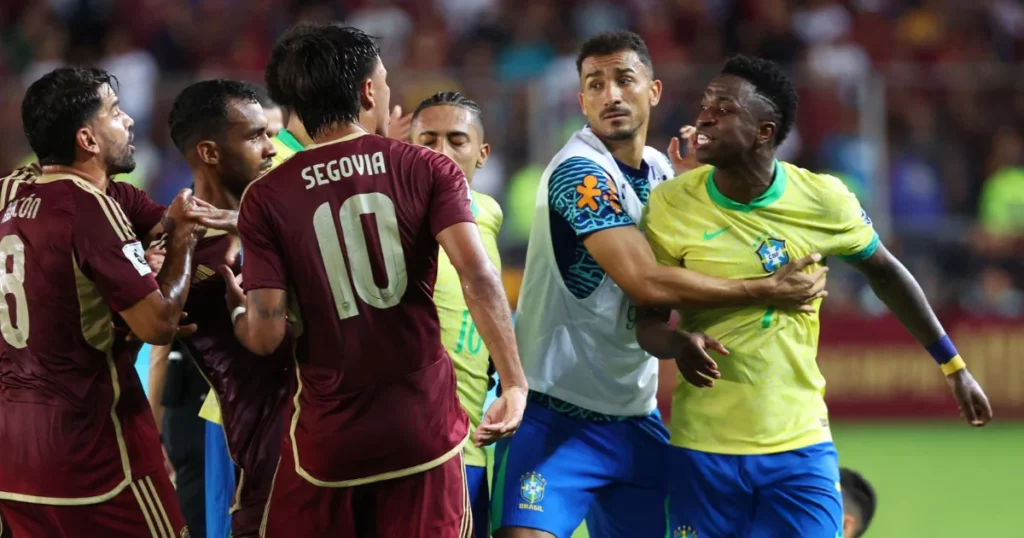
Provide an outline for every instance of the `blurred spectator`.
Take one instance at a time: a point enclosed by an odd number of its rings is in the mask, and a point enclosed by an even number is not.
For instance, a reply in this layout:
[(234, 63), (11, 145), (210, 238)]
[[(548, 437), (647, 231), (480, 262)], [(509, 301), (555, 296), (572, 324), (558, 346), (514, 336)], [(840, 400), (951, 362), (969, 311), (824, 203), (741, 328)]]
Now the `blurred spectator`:
[(407, 41), (413, 32), (413, 22), (406, 11), (392, 0), (364, 0), (363, 7), (357, 9), (348, 16), (346, 22), (351, 25), (359, 28), (369, 34), (380, 38), (381, 57), (385, 65), (401, 63), (407, 46)]

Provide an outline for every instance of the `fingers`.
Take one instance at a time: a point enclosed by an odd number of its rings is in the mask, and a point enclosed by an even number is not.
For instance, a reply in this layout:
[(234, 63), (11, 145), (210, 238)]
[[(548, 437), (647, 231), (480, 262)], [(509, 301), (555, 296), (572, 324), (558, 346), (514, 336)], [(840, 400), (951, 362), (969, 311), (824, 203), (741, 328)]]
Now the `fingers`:
[(230, 267), (226, 265), (221, 265), (218, 267), (218, 271), (224, 279), (227, 284), (230, 288), (239, 288), (239, 285), (235, 275)]
[(710, 336), (704, 335), (705, 343), (706, 347), (715, 351), (723, 355), (729, 355), (729, 351), (719, 342)]
[(710, 388), (714, 386), (714, 384), (712, 380), (688, 369), (680, 369), (680, 373), (687, 382), (698, 388)]
[(683, 160), (680, 150), (681, 150), (681, 143), (679, 137), (673, 137), (670, 141), (668, 151), (668, 155), (673, 162), (677, 162)]
[(197, 197), (193, 197), (193, 201), (196, 207), (200, 208), (209, 209), (217, 209), (216, 207), (209, 203)]
[(198, 328), (197, 324), (192, 323), (186, 325), (180, 326), (177, 332), (177, 337), (189, 337), (193, 335), (197, 332)]
[(391, 115), (391, 120), (394, 121), (398, 120), (402, 115), (402, 110), (401, 106), (396, 105), (392, 110)]
[(696, 140), (696, 130), (695, 126), (688, 125), (680, 128), (680, 134), (681, 138), (686, 139), (690, 143), (692, 147)]
[(793, 269), (791, 270), (799, 271), (813, 264), (820, 262), (822, 258), (821, 254), (817, 253), (814, 253), (807, 256), (805, 256), (787, 265)]
[(970, 421), (971, 425), (977, 427), (985, 426), (992, 418), (993, 414), (990, 404), (987, 398), (984, 394), (974, 394), (972, 398), (972, 408), (974, 419)]

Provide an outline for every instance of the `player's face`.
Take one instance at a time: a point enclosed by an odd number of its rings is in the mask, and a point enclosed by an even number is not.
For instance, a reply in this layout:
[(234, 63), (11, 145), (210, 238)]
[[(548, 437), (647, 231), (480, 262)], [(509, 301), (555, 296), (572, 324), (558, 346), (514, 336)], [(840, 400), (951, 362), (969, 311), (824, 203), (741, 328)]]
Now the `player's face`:
[(135, 148), (131, 143), (134, 137), (132, 130), (135, 121), (120, 109), (118, 96), (110, 86), (105, 84), (99, 90), (101, 101), (100, 109), (92, 119), (88, 126), (92, 133), (95, 145), (109, 176), (133, 171), (136, 166), (134, 155)]
[(277, 135), (279, 131), (284, 128), (283, 113), (281, 107), (275, 106), (272, 107), (264, 108), (263, 111), (266, 117), (268, 123), (267, 128), (267, 133), (268, 137), (273, 137)]
[(387, 83), (387, 72), (379, 58), (376, 65), (367, 82), (364, 82), (363, 91), (364, 108), (361, 117), (361, 123), (379, 136), (387, 137), (390, 120), (390, 89)]
[(629, 140), (643, 129), (645, 134), (651, 107), (659, 103), (661, 92), (661, 81), (653, 80), (651, 71), (646, 67), (634, 51), (627, 50), (601, 56), (592, 56), (585, 59), (581, 67), (581, 81), (582, 89), (579, 98), (582, 110), (592, 130), (600, 137), (607, 140)]
[(271, 167), (271, 159), (276, 153), (267, 133), (268, 121), (261, 106), (257, 103), (233, 100), (227, 106), (227, 116), (230, 126), (223, 139), (217, 146), (220, 151), (217, 169), (224, 188), (239, 198), (247, 185)]
[(444, 154), (451, 158), (461, 169), (471, 185), (476, 170), (483, 167), (490, 152), (489, 144), (483, 143), (483, 133), (469, 110), (456, 106), (442, 105), (423, 109), (412, 126), (412, 138), (413, 142)]
[(775, 127), (770, 121), (765, 121), (770, 105), (756, 93), (753, 85), (739, 77), (725, 75), (714, 78), (706, 89), (701, 104), (701, 112), (697, 120), (696, 156), (701, 163), (719, 166), (730, 163), (744, 154), (754, 151), (760, 144), (770, 140)]

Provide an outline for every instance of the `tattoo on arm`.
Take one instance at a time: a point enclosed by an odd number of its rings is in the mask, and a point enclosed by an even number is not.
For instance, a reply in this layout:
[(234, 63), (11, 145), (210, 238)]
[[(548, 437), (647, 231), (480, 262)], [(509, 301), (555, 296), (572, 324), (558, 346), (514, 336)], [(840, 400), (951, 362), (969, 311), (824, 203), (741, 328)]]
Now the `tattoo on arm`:
[(287, 301), (283, 297), (276, 305), (270, 306), (263, 304), (258, 304), (254, 305), (257, 314), (259, 315), (260, 319), (267, 320), (285, 317), (287, 313)]

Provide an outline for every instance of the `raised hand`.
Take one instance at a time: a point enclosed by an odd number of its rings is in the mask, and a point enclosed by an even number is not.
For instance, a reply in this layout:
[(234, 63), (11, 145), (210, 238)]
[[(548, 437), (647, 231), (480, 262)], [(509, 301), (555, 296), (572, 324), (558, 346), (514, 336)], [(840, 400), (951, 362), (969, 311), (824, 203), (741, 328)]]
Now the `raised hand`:
[[(687, 125), (680, 129), (680, 137), (672, 137), (668, 150), (668, 155), (672, 163), (675, 173), (678, 176), (701, 165), (696, 158), (696, 152), (694, 151), (696, 136), (696, 127)], [(682, 146), (681, 139), (688, 141), (687, 153), (684, 156), (681, 152)]]
[(191, 221), (207, 228), (221, 230), (233, 234), (237, 234), (237, 221), (238, 215), (237, 211), (224, 209), (220, 209), (198, 198), (193, 198), (193, 206), (186, 212), (185, 217)]
[(402, 108), (399, 106), (395, 106), (392, 111), (390, 117), (390, 124), (388, 134), (389, 138), (406, 142), (410, 142), (412, 113), (402, 116)]

